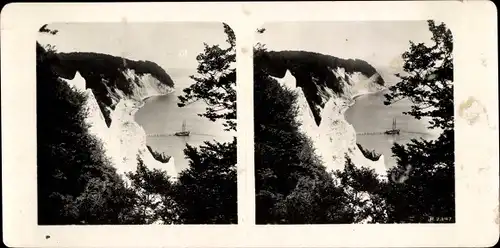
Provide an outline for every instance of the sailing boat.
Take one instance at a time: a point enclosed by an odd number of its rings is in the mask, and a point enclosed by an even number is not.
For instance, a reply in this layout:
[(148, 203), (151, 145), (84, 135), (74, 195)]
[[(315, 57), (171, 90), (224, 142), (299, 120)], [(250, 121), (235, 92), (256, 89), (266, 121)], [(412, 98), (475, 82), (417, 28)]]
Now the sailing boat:
[(186, 123), (184, 119), (182, 126), (182, 130), (181, 132), (177, 132), (173, 135), (178, 136), (188, 136), (190, 135), (190, 131), (186, 131)]
[(392, 129), (390, 130), (385, 131), (385, 134), (391, 135), (395, 135), (395, 134), (399, 135), (400, 133), (400, 129), (397, 129), (396, 126), (396, 118), (393, 118)]

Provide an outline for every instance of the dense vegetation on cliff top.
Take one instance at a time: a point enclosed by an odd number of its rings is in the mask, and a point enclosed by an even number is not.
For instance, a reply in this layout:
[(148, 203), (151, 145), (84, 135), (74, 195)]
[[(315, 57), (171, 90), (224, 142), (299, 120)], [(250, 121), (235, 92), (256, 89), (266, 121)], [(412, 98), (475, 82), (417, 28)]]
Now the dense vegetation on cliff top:
[(300, 124), (296, 121), (297, 109), (296, 105), (297, 95), (293, 92), (280, 86), (278, 82), (262, 71), (256, 70), (254, 74), (254, 126), (256, 217), (256, 224), (299, 224), (354, 223), (357, 217), (356, 210), (349, 204), (353, 204), (351, 195), (343, 189), (344, 185), (337, 183), (331, 174), (327, 172), (314, 152), (311, 140), (298, 129)]
[[(182, 190), (184, 196), (178, 200), (184, 205), (179, 214), (184, 217), (184, 223), (192, 224), (197, 223), (230, 224), (238, 224), (237, 205), (237, 140), (234, 136), (232, 141), (223, 143), (215, 141), (207, 142), (197, 149), (188, 145), (184, 151), (185, 155), (191, 160), (189, 168), (181, 173), (179, 180), (183, 185)], [(226, 35), (227, 48), (223, 48), (220, 44), (212, 45), (204, 44), (204, 51), (196, 57), (198, 63), (197, 70), (198, 76), (190, 76), (194, 83), (183, 90), (184, 94), (178, 97), (178, 105), (182, 107), (195, 101), (204, 101), (208, 106), (204, 112), (198, 114), (212, 121), (221, 120), (226, 131), (236, 131), (236, 69), (233, 65), (236, 61), (236, 38), (234, 32), (225, 22), (223, 28)]]
[[(377, 73), (376, 69), (364, 60), (356, 59), (343, 59), (328, 55), (313, 52), (303, 51), (266, 51), (259, 52), (254, 58), (256, 70), (262, 70), (272, 76), (282, 78), (289, 69), (296, 80), (297, 87), (301, 87), (309, 104), (312, 108), (313, 115), (317, 124), (321, 123), (320, 109), (314, 106), (324, 107), (325, 102), (322, 102), (321, 94), (318, 89), (324, 90), (326, 88), (332, 89), (334, 93), (342, 94), (343, 85), (341, 79), (336, 77), (332, 71), (338, 67), (344, 68), (346, 73), (360, 72), (368, 78)], [(377, 83), (381, 85), (385, 84), (383, 77), (378, 77)], [(346, 74), (344, 80), (348, 82)]]
[[(360, 72), (369, 77), (378, 72), (376, 70), (372, 65), (361, 59), (343, 59), (331, 55), (327, 55), (315, 52), (305, 51), (283, 50), (285, 51), (266, 51), (266, 53), (261, 54), (257, 59), (257, 63), (264, 67), (269, 68), (268, 73), (273, 76), (278, 77), (284, 76), (285, 70), (288, 69), (298, 73), (300, 69), (312, 69), (313, 74), (319, 74), (320, 70), (325, 69), (321, 67), (328, 67), (332, 69), (339, 67), (344, 68), (347, 73)], [(382, 77), (378, 83), (382, 85), (384, 84)]]
[[(409, 51), (403, 54), (407, 76), (400, 76), (401, 82), (392, 87), (387, 97), (389, 104), (401, 97), (409, 97), (414, 104), (409, 114), (417, 118), (424, 116), (432, 118), (431, 126), (443, 129), (441, 136), (436, 141), (414, 140), (406, 146), (396, 144), (393, 149), (398, 165), (389, 171), (389, 182), (379, 180), (372, 169), (357, 169), (347, 157), (345, 169), (328, 173), (313, 152), (311, 141), (299, 131), (296, 119), (296, 94), (280, 86), (278, 82), (270, 77), (269, 64), (263, 66), (259, 57), (269, 53), (262, 47), (255, 47), (254, 96), (256, 219), (257, 224), (273, 223), (279, 224), (357, 223), (370, 217), (372, 222), (386, 223), (443, 222), (454, 222), (454, 148), (453, 111), (449, 111), (453, 103), (451, 32), (442, 24), (437, 26), (429, 20), (429, 28), (433, 35), (434, 47), (411, 43)], [(89, 134), (83, 121), (85, 114), (81, 109), (86, 96), (72, 90), (54, 74), (46, 52), (39, 45), (37, 62), (38, 188), (39, 224), (91, 224), (154, 223), (222, 224), (237, 223), (236, 138), (229, 143), (208, 142), (198, 149), (187, 146), (184, 153), (190, 161), (190, 167), (181, 173), (178, 182), (171, 183), (167, 174), (160, 170), (149, 170), (139, 158), (137, 171), (126, 175), (133, 183), (126, 186), (103, 155), (102, 146)], [(197, 57), (199, 62), (198, 73), (205, 77), (192, 77), (196, 83), (184, 90), (184, 95), (179, 98), (181, 106), (197, 100), (204, 100), (213, 105), (201, 116), (225, 120), (227, 129), (236, 129), (235, 69), (229, 69), (229, 65), (235, 61), (235, 37), (231, 29), (224, 24), (229, 49), (205, 45), (205, 51)], [(298, 67), (291, 68), (295, 76), (304, 74), (302, 84), (315, 85), (320, 77), (328, 77), (324, 64), (314, 64), (315, 54), (299, 53), (311, 58), (294, 60)], [(363, 153), (375, 158), (377, 154), (363, 149)], [(309, 79), (301, 64), (308, 64)], [(425, 90), (441, 84), (431, 92)], [(278, 62), (277, 71), (284, 71)], [(421, 61), (416, 66), (412, 61)]]
[[(172, 183), (165, 171), (156, 169), (150, 171), (139, 156), (137, 170), (126, 174), (129, 184), (120, 177), (106, 156), (100, 141), (88, 133), (88, 127), (85, 123), (86, 113), (83, 107), (87, 97), (84, 92), (76, 91), (58, 77), (73, 77), (60, 66), (65, 63), (70, 67), (87, 68), (106, 66), (102, 61), (96, 61), (100, 56), (92, 56), (76, 63), (78, 67), (68, 60), (62, 63), (51, 45), (44, 47), (37, 43), (37, 125), (38, 215), (38, 224), (43, 225), (80, 224), (148, 224), (153, 223), (174, 224), (228, 224), (237, 222), (236, 187), (236, 139), (229, 143), (207, 142), (198, 148), (187, 146), (184, 153), (190, 161), (190, 167), (180, 173), (178, 181)], [(103, 73), (98, 76), (94, 72), (81, 72), (83, 77), (90, 75), (97, 81), (118, 75), (112, 71), (117, 64), (112, 64), (108, 69), (96, 70)], [(218, 45), (212, 46), (206, 45), (206, 51), (200, 55), (199, 62), (203, 64), (203, 57), (218, 57)], [(231, 48), (226, 53), (234, 55), (234, 33), (224, 24), (225, 31), (230, 35)], [(234, 69), (223, 79), (227, 86), (235, 85)], [(156, 152), (148, 148), (155, 158), (166, 162), (170, 157)], [(236, 114), (225, 115), (228, 122), (235, 122)], [(56, 35), (57, 31), (41, 28), (40, 32)], [(234, 92), (229, 88), (229, 99), (233, 99)], [(94, 93), (100, 90), (90, 87)], [(227, 125), (235, 130), (236, 125)], [(217, 82), (212, 82), (212, 86), (216, 87)], [(206, 74), (201, 69), (199, 74)]]
[(81, 92), (76, 92), (65, 82), (59, 79), (58, 75), (53, 73), (51, 61), (47, 59), (52, 51), (47, 51), (37, 43), (37, 148), (38, 224), (95, 224), (118, 223), (130, 223), (134, 204), (133, 192), (129, 191), (104, 153), (101, 142), (88, 132), (88, 127), (85, 123), (86, 113), (83, 107), (87, 96)]
[[(234, 224), (238, 223), (237, 212), (237, 184), (236, 161), (237, 140), (234, 136), (232, 141), (223, 143), (215, 141), (207, 141), (202, 145), (198, 147), (187, 145), (184, 151), (185, 156), (189, 161), (189, 167), (180, 173), (177, 182), (169, 184), (165, 174), (157, 170), (149, 170), (143, 166), (141, 160), (136, 174), (131, 174), (136, 180), (146, 200), (143, 208), (147, 219), (159, 221), (163, 223), (184, 224)], [(197, 70), (198, 76), (190, 76), (194, 83), (183, 91), (183, 95), (179, 96), (179, 106), (182, 107), (195, 101), (205, 101), (208, 105), (205, 112), (197, 114), (211, 120), (223, 120), (225, 129), (236, 131), (236, 76), (236, 69), (230, 68), (235, 61), (235, 38), (234, 33), (228, 25), (224, 24), (224, 31), (227, 36), (228, 48), (222, 48), (218, 45), (212, 45), (204, 44), (204, 51), (196, 57), (199, 63)], [(150, 199), (159, 199), (154, 202)]]
[[(161, 82), (169, 86), (173, 87), (174, 83), (166, 71), (154, 62), (143, 60), (136, 61), (121, 57), (106, 54), (90, 52), (73, 52), (69, 53), (56, 53), (62, 67), (66, 68), (72, 75), (77, 70), (81, 71), (82, 76), (86, 75), (89, 76), (93, 75), (100, 76), (103, 78), (113, 79), (119, 76), (119, 71), (122, 71), (126, 69), (133, 69), (137, 75), (149, 73), (159, 80)], [(123, 91), (127, 93), (126, 89)], [(118, 86), (116, 83), (114, 86)]]
[[(298, 113), (296, 93), (283, 87), (275, 80), (269, 76), (284, 77), (286, 69), (290, 69), (295, 76), (301, 75), (300, 83), (297, 77), (297, 86), (307, 85), (311, 90), (310, 95), (316, 96), (318, 90), (315, 84), (325, 84), (316, 78), (333, 76), (329, 70), (331, 60), (315, 60), (319, 57), (330, 58), (335, 57), (300, 51), (276, 53), (267, 51), (264, 46), (257, 46), (254, 50), (254, 123), (256, 224), (316, 224), (339, 223), (355, 223), (364, 219), (368, 216), (376, 216), (371, 207), (365, 204), (361, 194), (368, 189), (359, 186), (360, 181), (373, 181), (378, 182), (373, 170), (359, 170), (349, 161), (346, 165), (346, 170), (332, 172), (328, 172), (315, 153), (310, 139), (298, 130), (300, 125), (296, 119)], [(274, 59), (286, 61), (288, 67), (281, 67), (282, 63), (273, 61), (261, 62), (268, 59), (270, 55), (277, 55)], [(332, 88), (339, 85), (340, 81), (333, 78), (324, 86)]]
[(131, 82), (122, 74), (126, 69), (130, 69), (134, 70), (136, 75), (142, 75), (148, 73), (167, 86), (174, 87), (174, 82), (166, 71), (154, 62), (141, 60), (136, 61), (116, 56), (105, 54), (90, 52), (73, 52), (69, 53), (58, 53), (50, 54), (48, 58), (51, 62), (54, 71), (60, 76), (67, 79), (72, 79), (77, 71), (85, 78), (87, 88), (92, 89), (108, 126), (110, 125), (110, 111), (105, 107), (114, 108), (111, 96), (115, 90), (120, 90), (127, 95), (131, 95), (135, 82)]
[(389, 221), (396, 222), (446, 222), (451, 223), (455, 222), (455, 154), (454, 131), (453, 60), (453, 39), (451, 31), (442, 23), (438, 25), (433, 21), (429, 19), (428, 26), (432, 35), (431, 39), (433, 44), (429, 45), (411, 42), (408, 50), (402, 54), (405, 75), (396, 74), (401, 80), (395, 85), (390, 87), (390, 91), (386, 96), (385, 104), (389, 105), (403, 98), (411, 99), (412, 105), (410, 111), (404, 113), (418, 119), (425, 117), (430, 118), (429, 128), (441, 130), (441, 135), (435, 140), (415, 140), (405, 145), (395, 144), (392, 149), (394, 155), (397, 159), (397, 166), (389, 170), (391, 194), (387, 195), (387, 203), (392, 207), (388, 209)]
[[(265, 75), (283, 77), (287, 68), (297, 78), (297, 86), (302, 87), (310, 104), (319, 101), (317, 85), (330, 88), (341, 94), (338, 82), (329, 71), (329, 63), (336, 63), (327, 56), (300, 51), (268, 52), (261, 43), (254, 49), (254, 78), (255, 154), (257, 223), (288, 223), (292, 224), (335, 223), (355, 223), (369, 216), (372, 222), (387, 223), (438, 223), (455, 221), (454, 188), (453, 76), (451, 31), (443, 24), (437, 25), (432, 21), (427, 22), (435, 45), (428, 46), (411, 42), (409, 50), (402, 54), (406, 75), (395, 75), (402, 80), (390, 88), (391, 92), (386, 95), (386, 104), (390, 104), (402, 98), (409, 98), (413, 104), (410, 111), (404, 113), (416, 118), (431, 117), (430, 128), (442, 129), (441, 137), (434, 141), (414, 140), (407, 145), (394, 144), (393, 154), (397, 159), (397, 166), (388, 171), (389, 181), (381, 181), (374, 176), (373, 170), (357, 169), (348, 158), (344, 169), (322, 177), (317, 174), (322, 168), (313, 157), (308, 140), (297, 133), (293, 118), (286, 118), (294, 115), (294, 95), (279, 87), (275, 81)], [(379, 155), (360, 147), (364, 155), (373, 160)], [(363, 73), (370, 73), (369, 67), (364, 66)]]

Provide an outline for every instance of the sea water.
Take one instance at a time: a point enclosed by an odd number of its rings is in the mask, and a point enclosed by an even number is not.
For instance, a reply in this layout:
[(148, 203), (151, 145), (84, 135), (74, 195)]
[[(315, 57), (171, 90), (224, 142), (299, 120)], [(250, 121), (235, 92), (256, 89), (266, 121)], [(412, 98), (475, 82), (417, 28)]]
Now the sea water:
[[(350, 107), (345, 113), (345, 118), (355, 128), (357, 135), (357, 143), (370, 150), (374, 150), (378, 153), (384, 155), (387, 169), (394, 166), (396, 162), (391, 149), (394, 143), (406, 144), (413, 139), (435, 139), (438, 135), (438, 131), (428, 129), (428, 119), (424, 119), (418, 120), (411, 116), (402, 113), (410, 110), (411, 104), (410, 99), (404, 99), (387, 106), (383, 103), (385, 99), (384, 94), (388, 93), (388, 89), (380, 92), (358, 96), (355, 100), (355, 104)], [(399, 135), (376, 134), (392, 129), (393, 119), (396, 119), (396, 128), (401, 130)], [(376, 133), (368, 135), (364, 133)]]
[[(234, 130), (230, 132), (225, 131), (221, 121), (213, 122), (206, 118), (197, 115), (204, 113), (207, 106), (203, 101), (198, 101), (184, 107), (178, 107), (177, 103), (179, 103), (178, 96), (183, 94), (182, 90), (195, 82), (189, 78), (190, 72), (186, 70), (181, 73), (174, 75), (169, 72), (174, 82), (175, 92), (167, 95), (151, 97), (145, 100), (144, 106), (137, 111), (135, 115), (135, 119), (138, 124), (142, 126), (148, 135), (147, 139), (147, 143), (152, 149), (166, 154), (174, 158), (177, 171), (181, 171), (189, 167), (189, 160), (185, 158), (184, 150), (187, 145), (198, 147), (206, 141), (230, 142), (235, 134)], [(189, 136), (178, 136), (172, 135), (176, 132), (182, 131), (182, 125), (184, 121), (186, 124), (186, 130), (191, 132)], [(148, 136), (152, 134), (162, 134), (160, 137)]]

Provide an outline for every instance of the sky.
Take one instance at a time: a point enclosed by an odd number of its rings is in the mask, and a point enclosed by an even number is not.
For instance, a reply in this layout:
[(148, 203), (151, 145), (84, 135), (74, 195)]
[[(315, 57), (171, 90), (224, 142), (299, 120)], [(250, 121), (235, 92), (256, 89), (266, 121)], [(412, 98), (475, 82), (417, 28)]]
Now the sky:
[(203, 51), (203, 41), (210, 45), (219, 44), (223, 47), (227, 47), (226, 38), (222, 23), (188, 23), (184, 22), (174, 23), (168, 23), (59, 23), (49, 24), (46, 28), (59, 30), (56, 35), (40, 34), (38, 38), (39, 43), (55, 45), (58, 52), (92, 52), (103, 53), (135, 60), (149, 60), (155, 62), (168, 72), (170, 68), (177, 69), (190, 69), (195, 70), (197, 65), (196, 56)]
[[(54, 44), (59, 52), (71, 52), (75, 51), (104, 53), (136, 60), (149, 60), (155, 62), (171, 74), (173, 69), (188, 69), (193, 72), (197, 65), (196, 56), (203, 51), (203, 42), (210, 44), (219, 44), (226, 46), (222, 23), (183, 22), (174, 23), (61, 23), (49, 24), (48, 28), (60, 31), (55, 35), (41, 34), (38, 39), (41, 44)], [(391, 21), (351, 22), (291, 22), (269, 23), (263, 26), (267, 30), (262, 34), (256, 34), (256, 40), (265, 44), (271, 50), (304, 50), (322, 53), (344, 58), (355, 58), (362, 59), (373, 65), (387, 81), (388, 76), (401, 70), (402, 64), (401, 54), (408, 49), (410, 40), (417, 42), (430, 42), (431, 34), (425, 21)]]
[(268, 23), (263, 26), (266, 30), (263, 34), (257, 34), (256, 40), (266, 45), (268, 49), (277, 51), (282, 50), (302, 50), (323, 53), (346, 59), (363, 59), (379, 70), (390, 70), (391, 72), (400, 71), (402, 67), (402, 63), (401, 54), (408, 50), (409, 46), (409, 41), (430, 43), (431, 34), (426, 21), (368, 21), (358, 22), (350, 21), (348, 22), (290, 22)]

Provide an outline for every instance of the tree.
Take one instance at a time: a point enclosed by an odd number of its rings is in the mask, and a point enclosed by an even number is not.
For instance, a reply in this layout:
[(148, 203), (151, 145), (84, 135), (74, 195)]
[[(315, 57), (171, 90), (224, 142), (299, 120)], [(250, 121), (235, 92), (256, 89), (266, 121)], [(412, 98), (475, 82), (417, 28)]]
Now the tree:
[(179, 178), (174, 195), (174, 198), (179, 207), (179, 214), (180, 222), (186, 224), (233, 224), (237, 223), (237, 176), (235, 164), (237, 160), (236, 155), (236, 138), (231, 142), (224, 143), (214, 142), (207, 142), (198, 149), (188, 145), (184, 151), (185, 155), (190, 161), (189, 168), (181, 172)]
[(165, 171), (156, 169), (151, 170), (146, 167), (140, 157), (137, 157), (138, 163), (137, 170), (134, 172), (125, 173), (131, 183), (130, 188), (134, 194), (135, 203), (134, 214), (137, 223), (151, 224), (156, 223), (170, 224), (177, 221), (176, 205), (172, 196), (174, 189), (174, 187), (170, 181), (170, 178)]
[[(84, 93), (73, 89), (53, 72), (53, 65), (58, 63), (55, 50), (48, 50), (36, 42), (37, 60), (36, 68), (37, 78), (37, 173), (38, 221), (39, 225), (70, 224), (113, 224), (134, 222), (129, 217), (129, 212), (133, 207), (133, 203), (128, 197), (130, 193), (104, 153), (101, 141), (88, 132), (88, 126), (85, 121), (87, 114), (85, 106), (87, 97)], [(48, 32), (53, 35), (58, 32)]]
[(136, 218), (134, 214), (135, 208), (135, 196), (133, 191), (126, 187), (121, 177), (113, 170), (106, 178), (98, 177), (89, 177), (86, 181), (85, 188), (81, 194), (74, 198), (74, 202), (67, 205), (78, 212), (75, 212), (80, 224), (146, 224), (143, 220)]
[[(117, 176), (116, 172), (104, 154), (101, 142), (88, 133), (88, 126), (85, 122), (86, 112), (83, 107), (86, 101), (86, 97), (83, 93), (75, 91), (68, 85), (52, 73), (49, 56), (41, 46), (37, 45), (38, 58), (37, 65), (37, 153), (39, 224), (48, 224), (113, 223), (119, 221), (121, 208), (107, 209), (108, 205), (126, 205), (126, 201), (119, 203), (113, 201), (120, 201), (118, 192), (124, 190), (123, 181)], [(86, 200), (99, 195), (99, 201), (86, 201)]]
[(453, 58), (452, 54), (453, 46), (451, 32), (444, 23), (437, 25), (430, 19), (428, 25), (432, 35), (433, 45), (427, 46), (423, 43), (410, 42), (410, 49), (403, 54), (405, 75), (395, 74), (402, 80), (390, 88), (391, 92), (387, 94), (385, 104), (390, 104), (402, 98), (409, 98), (413, 104), (410, 111), (404, 113), (419, 119), (423, 117), (430, 118), (430, 128), (437, 128), (442, 130), (440, 137), (436, 140), (427, 141), (422, 139), (413, 141), (406, 145), (395, 144), (392, 150), (397, 160), (397, 165), (389, 171), (390, 183), (389, 190), (386, 195), (390, 221), (395, 222), (455, 222), (454, 168), (455, 164), (454, 160), (453, 83)]
[(236, 69), (231, 67), (236, 60), (235, 43), (235, 34), (228, 25), (224, 23), (223, 25), (229, 47), (224, 49), (217, 45), (209, 45), (204, 42), (204, 52), (199, 54), (196, 58), (199, 63), (197, 69), (200, 76), (189, 76), (196, 82), (189, 87), (183, 90), (184, 94), (178, 97), (180, 102), (177, 104), (181, 107), (199, 100), (203, 100), (208, 106), (205, 113), (198, 114), (213, 121), (220, 119), (225, 120), (224, 127), (228, 130), (236, 130)]
[[(268, 66), (264, 61), (267, 53), (265, 45), (259, 43), (254, 48), (254, 126), (256, 209), (256, 224), (315, 224), (338, 223), (354, 223), (356, 213), (352, 210), (350, 197), (334, 179), (332, 174), (328, 173), (315, 153), (310, 139), (299, 130), (300, 124), (296, 118), (298, 113), (297, 100), (297, 94), (293, 91), (283, 87), (269, 75)], [(257, 30), (259, 34), (265, 30)]]
[(386, 99), (385, 104), (388, 105), (404, 98), (409, 99), (413, 104), (410, 111), (405, 113), (419, 119), (423, 117), (431, 117), (429, 128), (440, 128), (444, 130), (453, 129), (453, 113), (454, 109), (453, 100), (453, 55), (452, 57), (453, 44), (451, 31), (447, 29), (444, 23), (437, 25), (430, 19), (428, 23), (432, 36), (433, 46), (427, 46), (423, 43), (416, 44), (410, 40), (410, 48), (402, 56), (404, 63), (403, 68), (407, 75), (395, 74), (402, 80), (395, 85), (390, 87), (390, 93), (385, 95)]
[(353, 210), (353, 223), (358, 223), (364, 221), (371, 223), (383, 223), (387, 221), (387, 215), (385, 199), (386, 192), (388, 188), (386, 182), (379, 179), (374, 169), (370, 169), (365, 167), (357, 168), (347, 154), (345, 155), (346, 161), (345, 166), (343, 170), (337, 170), (333, 172), (333, 177), (339, 180), (339, 187), (342, 188), (347, 197), (346, 196), (348, 204)]
[[(345, 189), (346, 185), (337, 182), (335, 174), (328, 173), (315, 153), (310, 139), (299, 130), (300, 124), (296, 121), (297, 111), (297, 96), (295, 92), (283, 87), (271, 77), (256, 63), (254, 74), (254, 125), (256, 212), (256, 224), (316, 224), (339, 223), (354, 223), (362, 220), (361, 215), (354, 207), (361, 205), (361, 198), (355, 197), (354, 193)], [(364, 210), (366, 215), (370, 214), (368, 210)], [(358, 179), (363, 180), (369, 176)]]
[(350, 196), (332, 177), (320, 178), (300, 177), (294, 189), (282, 200), (277, 202), (276, 207), (278, 215), (282, 219), (277, 223), (284, 224), (347, 224), (354, 223), (357, 217), (355, 212), (353, 206), (349, 204), (351, 200)]
[[(185, 156), (189, 161), (189, 168), (180, 173), (179, 179), (175, 186), (174, 198), (178, 206), (179, 222), (189, 224), (232, 224), (237, 223), (236, 142), (236, 136), (232, 142), (221, 143), (216, 141), (210, 142), (206, 141), (199, 149), (188, 145), (184, 151)], [(235, 34), (225, 22), (223, 26), (227, 38), (228, 48), (222, 48), (218, 45), (209, 45), (204, 42), (205, 50), (196, 57), (199, 63), (197, 68), (198, 76), (189, 77), (194, 80), (194, 84), (183, 90), (184, 95), (180, 96), (178, 106), (183, 107), (193, 102), (201, 100), (207, 104), (206, 111), (198, 115), (213, 121), (222, 120), (225, 131), (236, 131), (236, 69), (230, 67), (235, 61)]]

